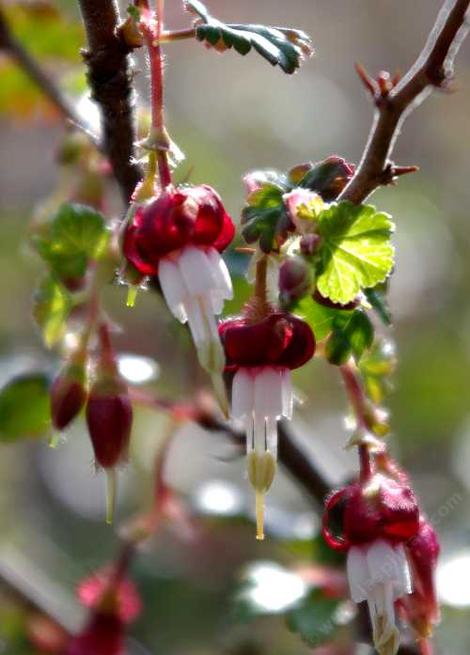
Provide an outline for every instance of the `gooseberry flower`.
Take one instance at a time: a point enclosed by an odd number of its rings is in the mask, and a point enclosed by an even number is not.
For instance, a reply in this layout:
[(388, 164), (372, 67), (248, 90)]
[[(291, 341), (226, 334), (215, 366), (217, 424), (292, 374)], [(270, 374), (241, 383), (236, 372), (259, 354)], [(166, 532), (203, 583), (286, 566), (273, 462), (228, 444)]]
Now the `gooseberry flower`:
[[(377, 473), (365, 482), (356, 482), (334, 493), (327, 499), (323, 525), (323, 534), (330, 548), (347, 551), (347, 573), (352, 601), (357, 603), (367, 601), (373, 629), (373, 638), (375, 647), (380, 655), (395, 655), (399, 646), (399, 633), (395, 623), (394, 602), (412, 593), (412, 584), (406, 550), (406, 543), (417, 535), (419, 527), (419, 509), (413, 492), (409, 486), (384, 475)], [(341, 502), (342, 506), (342, 534), (338, 536), (332, 534), (329, 527), (331, 511)]]
[(290, 371), (303, 365), (314, 355), (315, 339), (310, 327), (302, 320), (286, 312), (273, 311), (260, 320), (254, 322), (249, 315), (234, 318), (221, 323), (219, 330), (226, 356), (226, 370), (234, 373), (232, 385), (232, 418), (243, 420), (245, 424), (248, 473), (250, 481), (256, 491), (257, 509), (257, 539), (263, 539), (263, 521), (264, 495), (270, 487), (275, 474), (277, 454), (277, 422), (283, 417), (292, 418), (293, 396)]
[(169, 187), (147, 205), (139, 208), (127, 227), (124, 235), (123, 250), (127, 261), (143, 276), (158, 276), (162, 291), (170, 311), (182, 323), (188, 323), (202, 366), (210, 372), (222, 370), (224, 364), (223, 353), (218, 336), (215, 316), (220, 314), (225, 300), (232, 298), (233, 292), (228, 270), (220, 254), (233, 239), (235, 230), (232, 220), (226, 211), (217, 192), (208, 185)]

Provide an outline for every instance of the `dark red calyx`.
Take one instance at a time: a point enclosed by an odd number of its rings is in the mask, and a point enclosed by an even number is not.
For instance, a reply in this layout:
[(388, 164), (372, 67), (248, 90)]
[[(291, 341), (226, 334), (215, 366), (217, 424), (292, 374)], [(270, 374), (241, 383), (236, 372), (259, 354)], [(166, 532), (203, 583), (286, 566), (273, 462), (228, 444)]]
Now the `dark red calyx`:
[(287, 312), (278, 311), (272, 313), (262, 320), (251, 324), (246, 316), (238, 317), (223, 322), (219, 327), (219, 332), (224, 348), (227, 362), (226, 370), (235, 370), (240, 367), (253, 367), (270, 365), (294, 369), (301, 366), (311, 359), (315, 351), (315, 340), (311, 329), (307, 323)]
[(126, 228), (124, 236), (123, 249), (126, 259), (143, 275), (157, 275), (159, 262), (163, 257), (188, 245), (194, 245), (204, 247), (213, 247), (221, 252), (227, 247), (234, 237), (235, 229), (231, 218), (227, 213), (218, 194), (209, 185), (170, 187), (147, 205), (138, 209), (135, 215)]
[(312, 275), (310, 267), (302, 257), (296, 256), (287, 259), (281, 264), (279, 274), (279, 289), (281, 302), (287, 305), (300, 298), (308, 294), (312, 285)]
[(432, 604), (437, 605), (434, 584), (434, 575), (440, 551), (440, 546), (437, 535), (432, 525), (423, 518), (421, 518), (418, 533), (406, 544), (408, 557), (412, 570), (414, 585), (414, 591), (420, 594)]
[(65, 655), (124, 655), (125, 628), (124, 624), (118, 616), (113, 614), (98, 612), (93, 612), (87, 624), (84, 629), (79, 635), (72, 637), (65, 652)]
[(113, 377), (102, 377), (95, 382), (90, 391), (86, 412), (87, 424), (97, 464), (105, 468), (111, 468), (126, 458), (128, 449), (132, 424), (132, 407), (127, 388), (123, 382)]
[(350, 486), (345, 497), (345, 504), (343, 518), (343, 529), (344, 535), (348, 542), (355, 544), (369, 542), (378, 538), (385, 538), (393, 541), (404, 542), (417, 534), (419, 525), (419, 510), (416, 498), (410, 487), (390, 478), (377, 474), (366, 484), (357, 483)]
[(53, 381), (50, 391), (51, 413), (53, 426), (58, 430), (63, 430), (73, 421), (80, 412), (83, 407), (86, 400), (85, 377), (85, 369), (84, 364), (76, 363), (71, 363), (66, 365)]
[(105, 613), (117, 615), (123, 623), (131, 623), (137, 618), (141, 611), (142, 607), (141, 599), (133, 582), (125, 576), (116, 580), (115, 567), (110, 566), (94, 573), (81, 581), (77, 589), (77, 595), (80, 602), (83, 606)]

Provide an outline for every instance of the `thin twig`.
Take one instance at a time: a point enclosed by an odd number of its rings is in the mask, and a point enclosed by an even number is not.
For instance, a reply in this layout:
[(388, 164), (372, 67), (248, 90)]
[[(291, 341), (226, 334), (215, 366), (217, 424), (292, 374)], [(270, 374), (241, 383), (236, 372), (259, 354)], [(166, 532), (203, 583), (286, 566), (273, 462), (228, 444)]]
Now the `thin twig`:
[(459, 48), (467, 33), (466, 16), (470, 0), (456, 0), (446, 3), (440, 12), (434, 27), (420, 55), (405, 77), (384, 97), (376, 97), (377, 110), (364, 153), (355, 175), (340, 196), (339, 200), (349, 200), (356, 204), (361, 203), (379, 186), (393, 180), (393, 165), (389, 160), (402, 124), (405, 119), (433, 87), (442, 88), (452, 79), (454, 60)]
[(132, 76), (128, 56), (130, 49), (117, 35), (117, 29), (119, 22), (119, 12), (116, 0), (78, 0), (88, 40), (88, 49), (83, 55), (88, 67), (88, 78), (93, 98), (100, 108), (102, 119), (104, 150), (113, 168), (114, 173), (124, 199), (127, 203), (142, 175), (140, 167), (134, 160), (135, 128), (133, 114), (133, 97)]
[(96, 146), (98, 143), (98, 139), (84, 123), (72, 104), (68, 100), (44, 70), (15, 37), (12, 32), (4, 13), (0, 7), (0, 49), (6, 52), (9, 56), (13, 58), (18, 65), (38, 87), (41, 91), (60, 113), (63, 118), (71, 123), (77, 128), (86, 133)]

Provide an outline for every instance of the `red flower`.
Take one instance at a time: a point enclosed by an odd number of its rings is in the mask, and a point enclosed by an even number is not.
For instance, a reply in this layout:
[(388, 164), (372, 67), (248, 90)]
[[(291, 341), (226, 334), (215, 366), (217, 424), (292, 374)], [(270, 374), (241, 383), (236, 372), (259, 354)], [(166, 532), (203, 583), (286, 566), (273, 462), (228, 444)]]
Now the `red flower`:
[(124, 624), (117, 615), (105, 613), (97, 612), (92, 614), (88, 623), (82, 632), (71, 639), (65, 652), (65, 655), (123, 655), (124, 651), (125, 631)]
[(98, 571), (81, 581), (77, 589), (77, 595), (81, 604), (86, 607), (93, 609), (107, 609), (118, 615), (121, 621), (125, 623), (130, 623), (135, 620), (140, 613), (142, 608), (142, 604), (138, 593), (134, 583), (130, 580), (125, 578), (120, 580), (116, 583), (112, 584), (113, 567), (109, 567)]
[(231, 218), (226, 212), (219, 196), (209, 185), (181, 186), (167, 189), (149, 204), (138, 209), (134, 217), (126, 228), (123, 247), (125, 258), (143, 275), (158, 275), (159, 261), (164, 257), (189, 245), (204, 247), (212, 247), (221, 252), (227, 247), (234, 237), (235, 229)]
[(241, 367), (250, 367), (273, 366), (292, 370), (301, 366), (311, 359), (315, 350), (315, 340), (311, 329), (306, 322), (286, 312), (278, 311), (272, 313), (266, 318), (256, 323), (250, 323), (248, 317), (237, 317), (226, 321), (220, 324), (219, 331), (225, 350), (227, 370), (236, 370)]

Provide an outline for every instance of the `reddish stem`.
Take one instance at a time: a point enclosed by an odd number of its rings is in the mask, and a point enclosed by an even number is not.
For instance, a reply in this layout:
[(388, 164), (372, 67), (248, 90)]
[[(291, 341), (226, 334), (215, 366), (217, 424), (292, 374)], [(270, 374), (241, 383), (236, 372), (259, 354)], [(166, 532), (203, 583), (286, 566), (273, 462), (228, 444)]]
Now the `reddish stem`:
[(117, 372), (117, 367), (115, 355), (111, 340), (110, 331), (108, 323), (104, 321), (98, 326), (98, 334), (100, 346), (100, 363), (102, 368), (106, 369), (107, 372), (114, 374)]
[[(341, 374), (345, 385), (349, 400), (355, 414), (359, 430), (368, 432), (371, 429), (370, 418), (367, 405), (367, 400), (358, 373), (352, 364), (348, 363), (340, 367)], [(372, 473), (371, 459), (367, 444), (360, 444), (358, 448), (360, 467), (360, 476), (363, 481), (368, 480)]]
[(429, 639), (421, 639), (423, 640), (419, 640), (418, 645), (419, 647), (420, 655), (433, 655), (433, 650), (432, 645)]
[(157, 140), (156, 146), (157, 152), (157, 161), (161, 185), (164, 189), (171, 184), (171, 173), (168, 161), (167, 151), (168, 145), (163, 142), (167, 139), (164, 122), (164, 96), (163, 73), (163, 59), (160, 42), (162, 33), (163, 15), (163, 0), (158, 0), (155, 15), (155, 29), (151, 29), (152, 21), (147, 19), (143, 24), (143, 30), (149, 55), (151, 86), (152, 133), (153, 138)]

